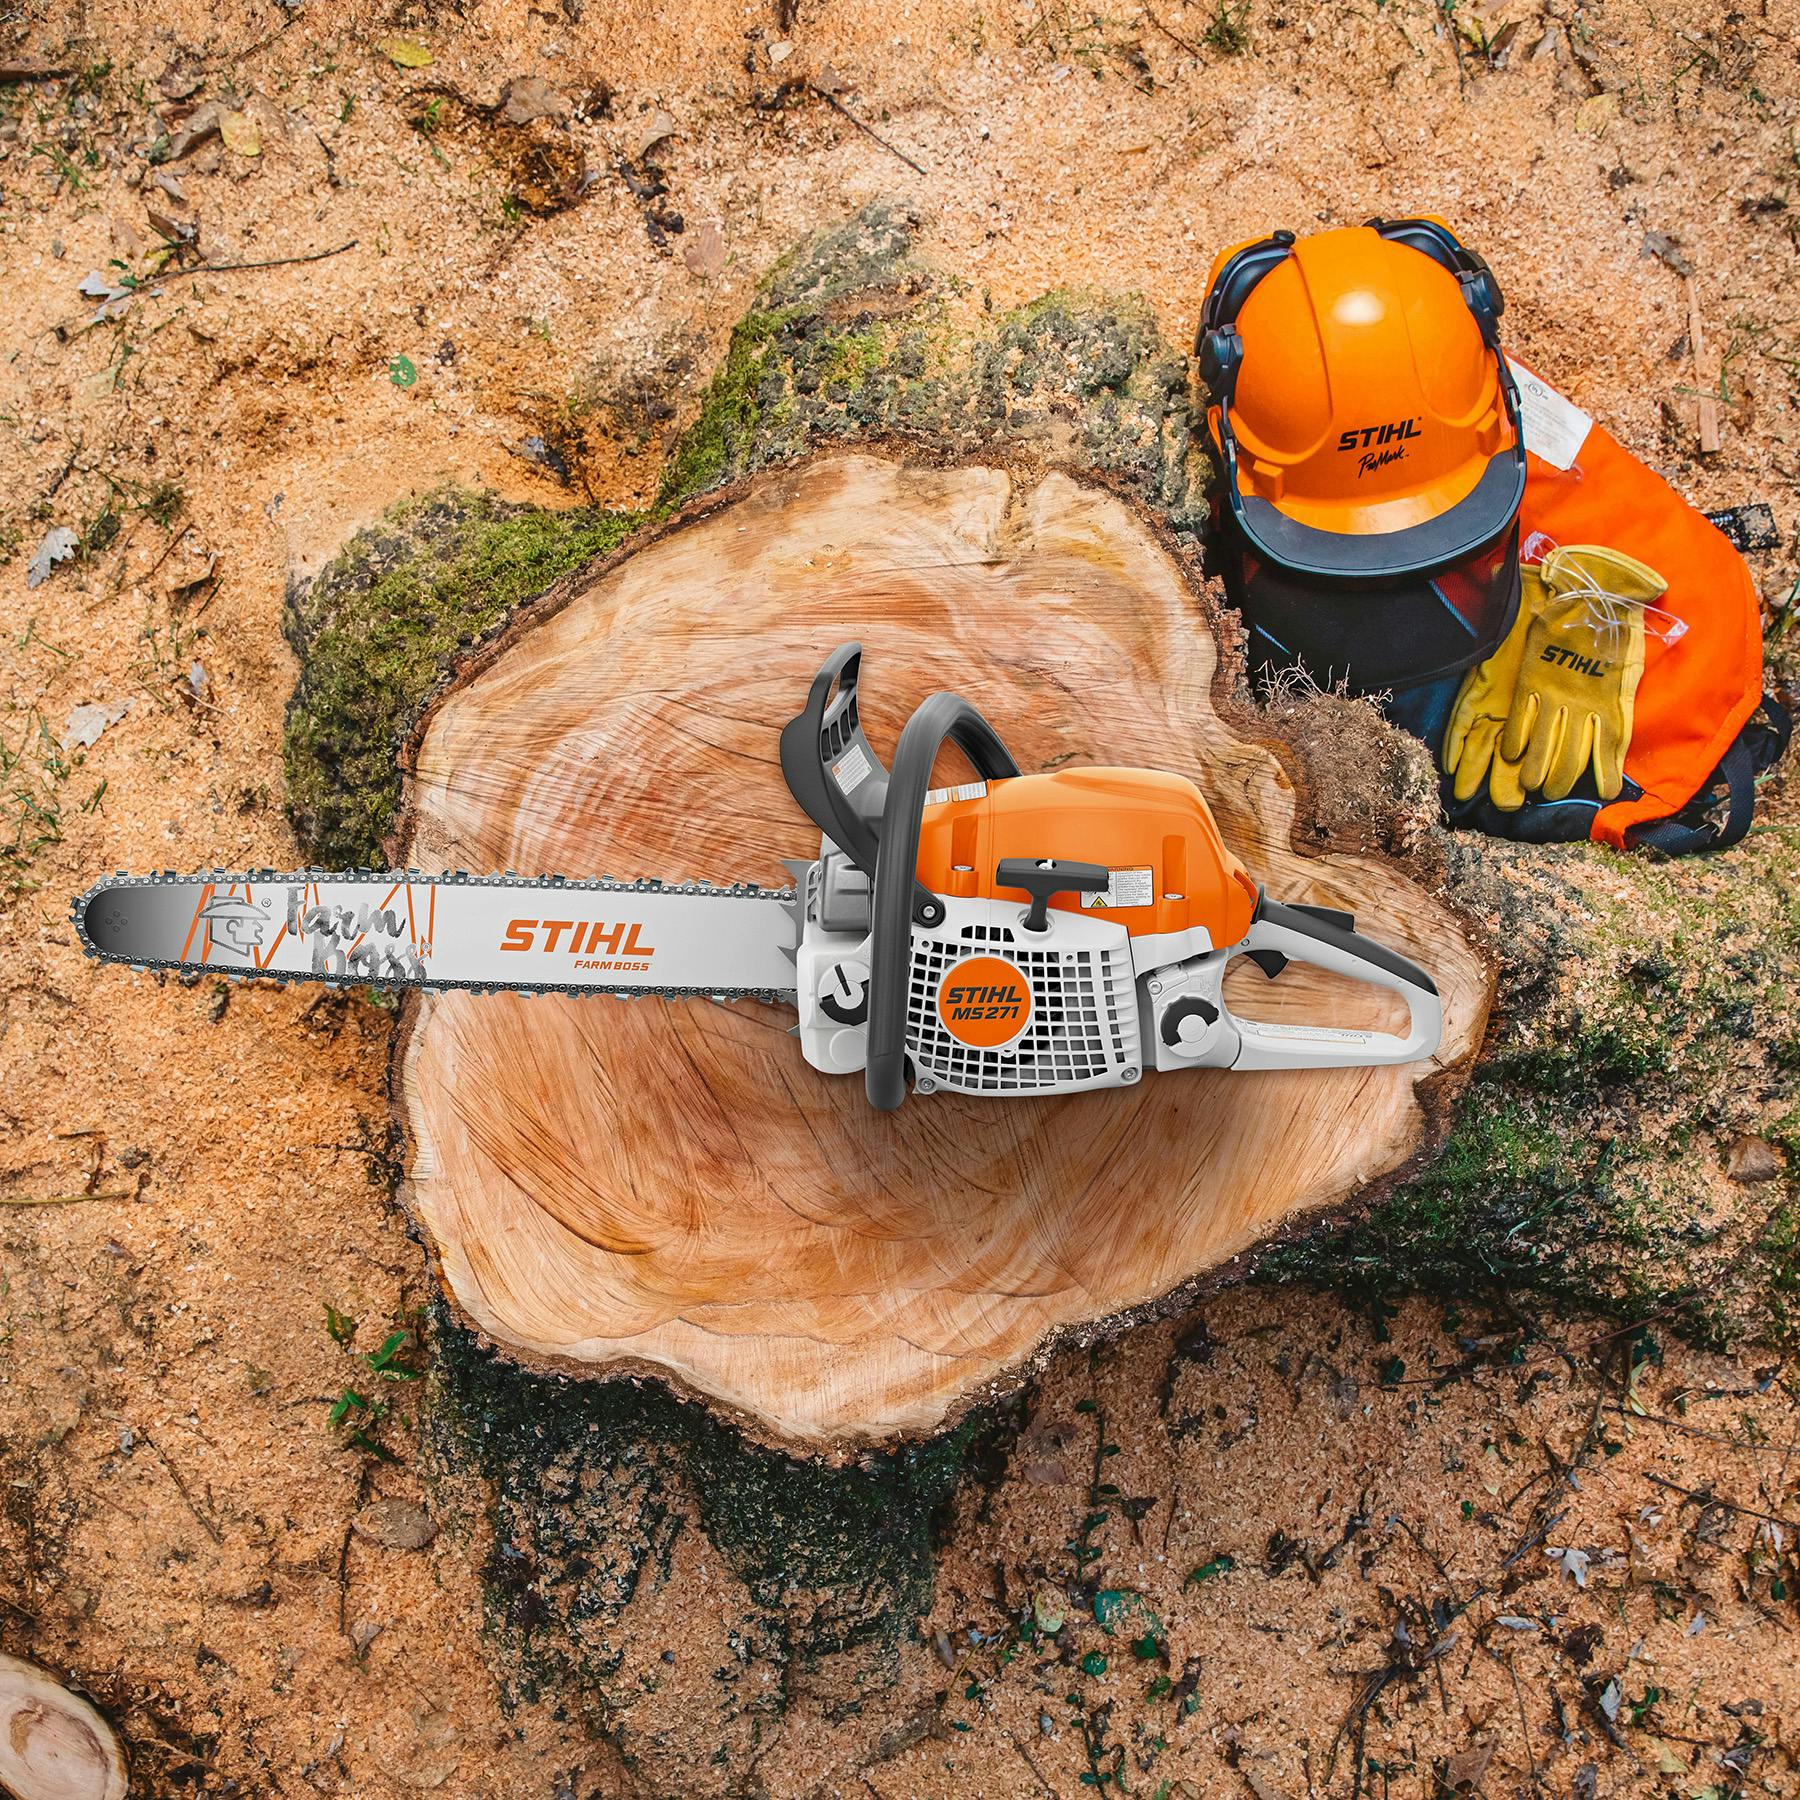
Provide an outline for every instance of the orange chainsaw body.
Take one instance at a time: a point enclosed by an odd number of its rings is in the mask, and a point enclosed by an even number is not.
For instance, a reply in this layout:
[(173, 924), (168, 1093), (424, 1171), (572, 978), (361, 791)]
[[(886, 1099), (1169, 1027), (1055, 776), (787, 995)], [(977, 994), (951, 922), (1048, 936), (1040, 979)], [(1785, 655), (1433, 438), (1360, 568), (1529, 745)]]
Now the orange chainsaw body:
[(1020, 891), (997, 886), (993, 874), (1004, 858), (1063, 859), (1102, 864), (1114, 874), (1107, 894), (1060, 893), (1050, 909), (1077, 912), (1103, 909), (1133, 937), (1205, 927), (1214, 946), (1234, 945), (1248, 933), (1258, 901), (1257, 886), (1227, 846), (1199, 789), (1184, 777), (1160, 771), (1104, 767), (1071, 769), (988, 781), (926, 805), (922, 819), (916, 878), (937, 895), (962, 899), (1025, 898)]

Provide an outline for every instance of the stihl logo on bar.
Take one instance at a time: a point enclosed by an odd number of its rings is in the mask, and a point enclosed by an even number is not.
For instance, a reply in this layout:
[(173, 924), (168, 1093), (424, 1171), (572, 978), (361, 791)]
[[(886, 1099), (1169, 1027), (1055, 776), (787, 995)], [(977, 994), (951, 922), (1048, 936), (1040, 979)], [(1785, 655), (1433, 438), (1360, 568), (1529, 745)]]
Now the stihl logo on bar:
[(602, 921), (515, 919), (508, 922), (501, 946), (502, 951), (526, 952), (540, 949), (549, 953), (561, 952), (571, 957), (575, 968), (605, 970), (647, 969), (655, 948), (640, 942), (641, 922), (606, 923)]
[(981, 956), (966, 958), (950, 968), (940, 984), (937, 1000), (940, 1021), (952, 1037), (969, 1048), (996, 1049), (1009, 1045), (1022, 1035), (1031, 1021), (1032, 1003), (1029, 985), (1016, 966), (999, 957)]
[(1602, 659), (1580, 655), (1564, 647), (1553, 645), (1546, 645), (1541, 652), (1540, 659), (1548, 663), (1560, 665), (1588, 677), (1598, 679), (1609, 673), (1611, 665)]

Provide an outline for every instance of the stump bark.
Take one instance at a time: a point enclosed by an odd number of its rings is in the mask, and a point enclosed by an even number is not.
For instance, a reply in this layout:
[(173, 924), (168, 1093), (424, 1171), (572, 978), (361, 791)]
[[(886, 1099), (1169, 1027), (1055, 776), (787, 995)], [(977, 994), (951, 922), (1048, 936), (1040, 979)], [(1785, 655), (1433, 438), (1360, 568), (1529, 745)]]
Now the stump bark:
[[(409, 867), (771, 881), (818, 842), (781, 782), (775, 740), (825, 653), (846, 637), (865, 644), (864, 717), (884, 755), (913, 707), (937, 687), (960, 690), (993, 721), (1026, 771), (1072, 761), (1166, 768), (1197, 780), (1235, 851), (1274, 897), (1353, 910), (1360, 928), (1429, 968), (1445, 999), (1445, 1036), (1436, 1062), (1400, 1068), (1278, 1074), (1178, 1073), (1110, 1093), (1001, 1103), (934, 1094), (885, 1116), (868, 1109), (860, 1080), (814, 1073), (787, 1034), (791, 1011), (762, 1005), (445, 995), (410, 1000), (393, 1086), (408, 1153), (404, 1197), (425, 1231), (452, 1302), (485, 1335), (526, 1365), (589, 1376), (656, 1375), (788, 1447), (827, 1453), (941, 1428), (978, 1399), (1016, 1384), (1057, 1338), (1117, 1326), (1197, 1284), (1297, 1217), (1341, 1201), (1402, 1164), (1424, 1140), (1441, 1080), (1478, 1046), (1492, 986), (1488, 967), (1443, 901), (1384, 861), (1295, 850), (1296, 787), (1280, 759), (1214, 698), (1218, 644), (1178, 562), (1123, 500), (1057, 473), (1024, 479), (992, 465), (927, 468), (850, 454), (770, 475), (553, 593), (473, 662), (424, 719), (398, 853)], [(1229, 1003), (1245, 1016), (1392, 1028), (1387, 996), (1295, 966), (1272, 983), (1246, 964), (1228, 980)]]
[(0, 1652), (0, 1790), (21, 1800), (126, 1800), (129, 1776), (123, 1751), (113, 1729), (95, 1707), (33, 1664)]

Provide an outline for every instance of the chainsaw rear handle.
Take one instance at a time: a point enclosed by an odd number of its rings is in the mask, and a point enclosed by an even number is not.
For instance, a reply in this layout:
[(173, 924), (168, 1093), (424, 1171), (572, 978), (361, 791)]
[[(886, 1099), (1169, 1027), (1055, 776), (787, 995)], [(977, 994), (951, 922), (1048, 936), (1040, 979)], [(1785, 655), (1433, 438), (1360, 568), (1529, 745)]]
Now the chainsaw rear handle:
[(1020, 770), (996, 731), (967, 700), (942, 690), (928, 697), (912, 715), (898, 742), (879, 829), (879, 851), (874, 869), (869, 963), (866, 1092), (871, 1105), (881, 1111), (895, 1111), (905, 1100), (905, 1056), (913, 924), (929, 928), (943, 922), (944, 904), (916, 878), (923, 812), (936, 758), (946, 739), (956, 745), (983, 780), (1016, 777)]
[(1231, 1067), (1238, 1070), (1270, 1070), (1403, 1063), (1434, 1054), (1442, 1037), (1442, 1006), (1432, 978), (1416, 964), (1316, 910), (1281, 905), (1262, 896), (1242, 950), (1254, 958), (1271, 952), (1290, 961), (1305, 962), (1399, 994), (1409, 1008), (1407, 1035), (1243, 1020), (1228, 1013), (1241, 1041)]

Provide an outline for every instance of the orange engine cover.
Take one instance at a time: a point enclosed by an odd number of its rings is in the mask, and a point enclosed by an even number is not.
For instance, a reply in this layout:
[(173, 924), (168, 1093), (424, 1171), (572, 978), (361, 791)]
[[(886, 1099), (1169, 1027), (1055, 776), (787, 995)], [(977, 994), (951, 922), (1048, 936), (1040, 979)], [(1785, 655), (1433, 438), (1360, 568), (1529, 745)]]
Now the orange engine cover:
[(1051, 905), (1063, 911), (1092, 910), (1102, 902), (1132, 936), (1206, 928), (1216, 948), (1238, 942), (1249, 930), (1258, 895), (1256, 885), (1224, 842), (1203, 796), (1190, 780), (1170, 773), (1123, 768), (1079, 768), (991, 781), (981, 790), (932, 802), (924, 810), (916, 875), (933, 892), (962, 899), (1026, 899), (1020, 891), (996, 886), (997, 864), (1008, 858), (1059, 859), (1101, 864), (1114, 872), (1108, 895), (1059, 894)]

